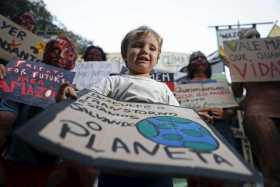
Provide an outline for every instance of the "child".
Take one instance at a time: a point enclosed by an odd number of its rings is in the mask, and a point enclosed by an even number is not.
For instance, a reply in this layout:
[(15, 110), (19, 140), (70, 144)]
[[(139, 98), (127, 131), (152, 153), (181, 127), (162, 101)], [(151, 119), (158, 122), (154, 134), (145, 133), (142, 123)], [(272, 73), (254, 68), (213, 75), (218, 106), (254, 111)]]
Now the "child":
[[(128, 75), (118, 75), (107, 77), (104, 81), (96, 90), (102, 94), (120, 101), (133, 102), (156, 103), (160, 103), (179, 106), (179, 105), (173, 94), (165, 84), (156, 81), (150, 78), (149, 74), (157, 63), (161, 51), (162, 39), (155, 31), (145, 26), (140, 27), (131, 31), (126, 35), (121, 44), (121, 53), (124, 60), (129, 71)], [(138, 187), (136, 186), (171, 187), (172, 185), (172, 177), (150, 177), (120, 176), (108, 174), (101, 174), (99, 178), (99, 187), (116, 186), (131, 186)], [(74, 89), (70, 87), (65, 87), (57, 99), (60, 100), (65, 98), (70, 95), (71, 96), (75, 95)]]

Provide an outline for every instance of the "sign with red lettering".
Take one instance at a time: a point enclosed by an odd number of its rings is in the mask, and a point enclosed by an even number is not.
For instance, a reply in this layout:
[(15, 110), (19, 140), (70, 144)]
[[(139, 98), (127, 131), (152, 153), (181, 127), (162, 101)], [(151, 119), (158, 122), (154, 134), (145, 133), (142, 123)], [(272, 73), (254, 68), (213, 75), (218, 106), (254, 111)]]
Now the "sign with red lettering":
[(177, 84), (176, 87), (175, 96), (181, 106), (195, 109), (197, 110), (205, 108), (216, 108), (214, 107), (225, 108), (234, 107), (238, 106), (237, 102), (236, 102), (230, 89), (227, 83), (223, 81), (219, 81), (211, 82), (202, 81), (200, 82), (196, 81), (194, 82), (190, 82), (186, 84)]
[(232, 82), (255, 82), (276, 81), (280, 81), (280, 37), (273, 37), (275, 38), (252, 39), (240, 40), (236, 40), (224, 42), (225, 53), (228, 58), (230, 62), (230, 71)]
[(66, 82), (72, 83), (75, 73), (63, 69), (37, 62), (28, 62), (20, 60), (18, 61), (12, 61), (6, 65), (7, 75), (4, 79), (0, 79), (0, 95), (2, 94), (5, 99), (40, 107), (44, 108), (51, 104), (55, 103), (55, 97), (60, 86), (62, 84)]
[(17, 24), (1, 15), (0, 16), (0, 58), (1, 58), (8, 61), (14, 59), (18, 60), (19, 59), (30, 61), (38, 62), (42, 60), (44, 49), (46, 44), (45, 43), (41, 38)]
[(74, 159), (86, 165), (95, 167), (102, 170), (107, 168), (111, 171), (127, 171), (127, 173), (138, 172), (149, 175), (154, 174), (159, 174), (173, 176), (190, 176), (190, 175), (221, 179), (227, 179), (237, 181), (257, 181), (259, 178), (258, 174), (248, 165), (244, 163), (242, 159), (215, 130), (212, 126), (208, 126), (192, 109), (161, 104), (156, 104), (125, 102), (115, 100), (102, 95), (92, 90), (91, 91), (83, 90), (85, 93), (75, 101), (65, 101), (59, 104), (54, 105), (38, 115), (22, 127), (16, 134), (27, 143), (66, 159)]

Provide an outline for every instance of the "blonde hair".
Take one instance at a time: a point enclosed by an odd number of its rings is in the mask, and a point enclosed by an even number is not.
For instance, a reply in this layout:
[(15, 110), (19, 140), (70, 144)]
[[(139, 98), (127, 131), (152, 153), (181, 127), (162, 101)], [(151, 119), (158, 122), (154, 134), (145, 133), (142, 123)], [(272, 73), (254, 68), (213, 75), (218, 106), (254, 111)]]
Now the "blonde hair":
[[(155, 37), (158, 42), (159, 46), (159, 54), (160, 54), (161, 53), (161, 49), (163, 41), (162, 37), (155, 31), (152, 29), (146, 26), (141, 26), (137, 28), (128, 32), (124, 38), (121, 43), (121, 53), (123, 60), (126, 56), (127, 52), (129, 43), (140, 37), (144, 35), (151, 34)], [(160, 56), (158, 54), (158, 59), (159, 57)]]

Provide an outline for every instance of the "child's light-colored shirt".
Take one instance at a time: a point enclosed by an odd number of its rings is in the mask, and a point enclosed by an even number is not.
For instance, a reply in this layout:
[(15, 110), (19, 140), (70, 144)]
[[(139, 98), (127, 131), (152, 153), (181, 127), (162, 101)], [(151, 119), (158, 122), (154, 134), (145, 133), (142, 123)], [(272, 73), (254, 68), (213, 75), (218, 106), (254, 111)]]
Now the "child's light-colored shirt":
[(110, 76), (104, 79), (101, 84), (100, 84), (94, 89), (100, 93), (116, 100), (130, 102), (158, 103), (179, 106), (179, 105), (175, 97), (166, 84), (159, 82), (154, 80), (149, 77), (130, 75), (117, 75), (113, 76)]

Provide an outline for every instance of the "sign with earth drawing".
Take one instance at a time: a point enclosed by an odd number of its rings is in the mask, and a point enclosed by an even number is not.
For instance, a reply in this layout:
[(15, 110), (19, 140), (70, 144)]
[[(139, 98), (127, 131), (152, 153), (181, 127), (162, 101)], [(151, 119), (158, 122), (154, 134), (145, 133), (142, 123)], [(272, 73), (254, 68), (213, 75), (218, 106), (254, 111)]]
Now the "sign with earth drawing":
[(239, 181), (255, 181), (259, 180), (258, 174), (248, 166), (216, 131), (203, 122), (200, 118), (193, 110), (185, 108), (160, 104), (150, 104), (125, 102), (117, 101), (99, 94), (93, 90), (83, 90), (84, 93), (75, 101), (67, 101), (54, 105), (31, 120), (22, 128), (17, 131), (15, 134), (28, 143), (41, 149), (60, 156), (65, 159), (72, 159), (77, 160), (86, 165), (95, 167), (102, 170), (119, 171), (129, 171), (129, 173), (137, 172), (149, 174), (160, 174), (172, 176), (200, 176)]

